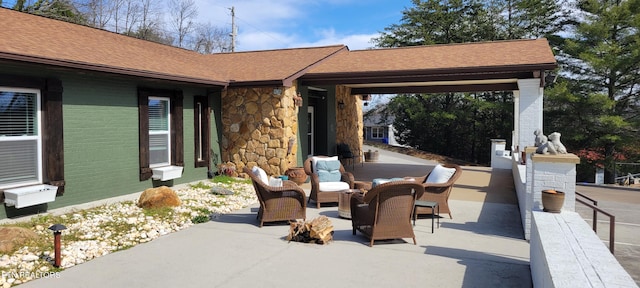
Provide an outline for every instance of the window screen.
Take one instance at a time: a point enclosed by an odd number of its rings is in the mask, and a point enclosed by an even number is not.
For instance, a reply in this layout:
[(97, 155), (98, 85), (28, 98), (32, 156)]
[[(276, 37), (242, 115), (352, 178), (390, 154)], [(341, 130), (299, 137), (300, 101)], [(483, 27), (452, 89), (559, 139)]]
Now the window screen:
[(41, 181), (41, 142), (39, 130), (39, 90), (6, 88), (0, 87), (0, 164), (0, 187), (5, 187), (18, 186), (22, 184), (36, 183)]

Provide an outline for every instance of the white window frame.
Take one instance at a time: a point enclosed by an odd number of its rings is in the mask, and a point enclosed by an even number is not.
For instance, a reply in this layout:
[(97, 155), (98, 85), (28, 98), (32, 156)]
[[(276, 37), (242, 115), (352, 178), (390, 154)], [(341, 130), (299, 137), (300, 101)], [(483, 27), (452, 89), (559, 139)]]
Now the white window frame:
[[(377, 126), (375, 127), (371, 127), (371, 138), (374, 139), (383, 139), (384, 137), (384, 127)], [(376, 135), (380, 135), (379, 137)]]
[[(172, 141), (171, 134), (171, 101), (169, 97), (159, 97), (151, 96), (147, 99), (150, 103), (152, 100), (165, 101), (167, 102), (167, 131), (151, 131), (151, 125), (149, 125), (149, 138), (150, 140), (152, 135), (167, 135), (167, 158), (168, 162), (157, 163), (153, 164), (154, 163), (150, 163), (149, 168), (154, 168), (166, 166), (170, 166), (172, 157), (171, 152), (171, 145)], [(149, 153), (151, 153), (151, 145), (149, 142)], [(149, 154), (149, 162), (152, 158)], [(149, 123), (151, 123), (151, 119), (149, 119)], [(149, 113), (149, 118), (151, 117)]]
[(0, 136), (0, 141), (13, 141), (36, 140), (37, 162), (36, 180), (16, 182), (8, 184), (0, 185), (0, 189), (4, 189), (16, 187), (25, 186), (36, 184), (41, 184), (43, 180), (42, 137), (42, 125), (41, 102), (41, 95), (40, 90), (36, 89), (19, 88), (11, 87), (0, 87), (0, 91), (19, 93), (31, 93), (36, 94), (36, 117), (37, 127), (35, 136)]
[(198, 136), (197, 134), (198, 138), (197, 140), (198, 144), (198, 148), (195, 152), (197, 156), (197, 160), (200, 161), (204, 161), (205, 159), (204, 150), (203, 152), (203, 147), (205, 147), (204, 139), (202, 134), (203, 128), (203, 119), (205, 111), (204, 110), (203, 103), (198, 101), (194, 104), (197, 105), (198, 117), (197, 122)]

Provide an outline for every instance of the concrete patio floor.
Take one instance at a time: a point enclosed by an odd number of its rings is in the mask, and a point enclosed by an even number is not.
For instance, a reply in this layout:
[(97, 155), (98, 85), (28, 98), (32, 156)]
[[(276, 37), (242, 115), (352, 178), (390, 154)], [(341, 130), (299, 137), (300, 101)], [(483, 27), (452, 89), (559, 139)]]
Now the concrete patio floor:
[[(285, 287), (530, 287), (532, 283), (529, 266), (529, 244), (524, 239), (510, 171), (478, 167), (463, 167), (463, 173), (453, 190), (450, 200), (453, 220), (443, 214), (439, 226), (432, 235), (430, 218), (419, 219), (414, 229), (418, 244), (414, 246), (411, 239), (384, 241), (377, 241), (373, 247), (368, 247), (368, 240), (360, 234), (352, 235), (350, 220), (339, 218), (336, 205), (316, 209), (314, 202), (307, 209), (308, 220), (323, 214), (330, 218), (334, 226), (334, 241), (324, 245), (289, 242), (285, 240), (289, 228), (286, 224), (273, 224), (260, 228), (256, 219), (257, 205), (217, 217), (212, 221), (161, 237), (151, 242), (101, 257), (61, 272), (59, 278), (39, 279), (24, 284), (19, 287)], [(379, 161), (348, 169), (360, 180), (370, 180), (378, 177), (417, 176), (426, 174), (436, 163), (396, 153), (380, 150)], [(303, 185), (308, 194), (309, 183)]]

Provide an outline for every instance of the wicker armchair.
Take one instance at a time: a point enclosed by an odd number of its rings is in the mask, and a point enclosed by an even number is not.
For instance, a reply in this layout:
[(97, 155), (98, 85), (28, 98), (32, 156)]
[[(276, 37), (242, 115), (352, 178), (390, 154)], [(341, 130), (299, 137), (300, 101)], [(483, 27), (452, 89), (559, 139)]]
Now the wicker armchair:
[[(414, 177), (417, 183), (421, 183), (424, 187), (425, 193), (418, 200), (437, 202), (439, 207), (440, 214), (445, 213), (449, 214), (449, 215), (452, 220), (452, 216), (450, 208), (448, 204), (448, 200), (455, 182), (462, 174), (462, 170), (460, 166), (453, 164), (446, 164), (442, 167), (449, 168), (455, 168), (455, 172), (446, 183), (424, 183), (431, 173), (418, 177)], [(425, 214), (433, 214), (434, 212), (431, 208), (425, 207), (416, 207), (416, 215)]]
[(248, 167), (244, 167), (244, 172), (250, 176), (260, 204), (260, 206), (257, 217), (260, 222), (260, 228), (266, 222), (285, 221), (298, 219), (302, 219), (306, 220), (306, 201), (305, 192), (297, 185), (291, 181), (283, 181), (283, 187), (278, 187), (268, 186), (254, 174)]
[(413, 181), (394, 181), (378, 185), (367, 192), (364, 196), (360, 196), (356, 193), (352, 196), (350, 204), (352, 220), (353, 236), (358, 230), (370, 239), (370, 246), (373, 246), (375, 240), (405, 238), (412, 238), (415, 246), (417, 243), (411, 222), (414, 204), (416, 199), (422, 196), (424, 189), (422, 185)]
[[(354, 189), (354, 177), (350, 172), (346, 172), (342, 164), (340, 164), (339, 170), (341, 174), (340, 182), (346, 183), (348, 185), (334, 185), (341, 183), (323, 182), (321, 184), (318, 174), (314, 171), (312, 157), (311, 157), (304, 161), (304, 169), (306, 174), (310, 176), (311, 190), (308, 202), (312, 200), (316, 203), (317, 208), (320, 208), (321, 203), (329, 203), (338, 202), (339, 196), (338, 192), (347, 189)], [(313, 156), (319, 158), (328, 158), (328, 156)]]

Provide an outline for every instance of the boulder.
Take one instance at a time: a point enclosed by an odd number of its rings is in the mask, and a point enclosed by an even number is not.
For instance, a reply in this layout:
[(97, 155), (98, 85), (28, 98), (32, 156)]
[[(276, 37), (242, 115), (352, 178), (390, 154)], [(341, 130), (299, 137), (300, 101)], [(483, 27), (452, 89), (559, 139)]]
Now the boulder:
[(138, 200), (138, 207), (145, 208), (150, 208), (171, 207), (180, 206), (181, 202), (175, 191), (165, 186), (160, 187), (147, 189), (143, 192)]
[(29, 240), (31, 239), (35, 239), (39, 236), (35, 232), (31, 230), (26, 228), (6, 226), (7, 227), (0, 227), (0, 253), (8, 253), (14, 250), (19, 246), (21, 246)]

